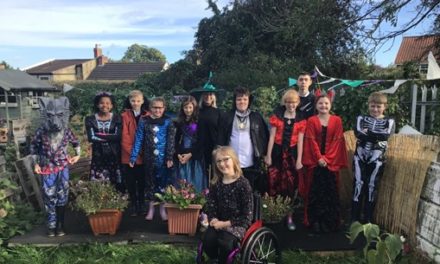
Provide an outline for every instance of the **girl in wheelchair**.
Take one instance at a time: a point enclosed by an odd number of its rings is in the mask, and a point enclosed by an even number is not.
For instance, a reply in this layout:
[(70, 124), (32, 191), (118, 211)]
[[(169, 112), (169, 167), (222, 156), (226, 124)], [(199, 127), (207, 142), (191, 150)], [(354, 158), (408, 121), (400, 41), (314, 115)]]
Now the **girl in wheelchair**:
[(242, 239), (252, 222), (253, 214), (253, 198), (252, 189), (247, 179), (243, 175), (237, 155), (231, 147), (223, 146), (213, 151), (213, 164), (214, 172), (207, 200), (205, 211), (208, 217), (209, 226), (202, 240), (203, 245), (203, 249), (214, 264), (218, 259), (218, 263), (226, 263), (229, 253), (238, 246), (239, 241)]

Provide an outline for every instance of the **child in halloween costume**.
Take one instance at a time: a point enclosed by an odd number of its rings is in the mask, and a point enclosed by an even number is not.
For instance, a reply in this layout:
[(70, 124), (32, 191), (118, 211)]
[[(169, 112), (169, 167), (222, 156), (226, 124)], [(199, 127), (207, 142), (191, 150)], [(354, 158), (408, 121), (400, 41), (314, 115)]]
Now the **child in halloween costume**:
[(340, 225), (340, 209), (338, 189), (339, 181), (339, 170), (347, 166), (347, 155), (341, 117), (330, 114), (331, 104), (330, 98), (325, 95), (317, 96), (316, 105), (318, 115), (310, 117), (307, 122), (307, 126), (304, 138), (303, 164), (308, 167), (309, 177), (313, 177), (312, 183), (309, 195), (308, 216), (308, 221), (316, 233), (334, 231), (338, 229)]
[(176, 152), (178, 161), (177, 172), (177, 177), (180, 179), (184, 179), (188, 182), (194, 185), (197, 191), (201, 192), (205, 188), (207, 187), (207, 178), (204, 174), (205, 171), (204, 166), (204, 161), (202, 145), (198, 119), (198, 108), (197, 103), (194, 97), (190, 96), (182, 102), (178, 119), (176, 123)]
[[(393, 119), (383, 116), (387, 105), (387, 99), (386, 95), (378, 92), (374, 92), (368, 97), (369, 115), (362, 115), (358, 116), (354, 132), (357, 139), (356, 150), (353, 157), (353, 168), (354, 172), (352, 208), (352, 221), (372, 222), (373, 215), (377, 190), (377, 185), (381, 176), (382, 176), (385, 163), (385, 152), (388, 146), (388, 138), (394, 133), (395, 123)], [(360, 218), (362, 208), (364, 219)]]
[[(30, 153), (34, 159), (34, 172), (40, 175), (42, 180), (42, 187), (43, 199), (47, 215), (48, 236), (51, 237), (65, 235), (64, 226), (64, 216), (65, 206), (68, 200), (69, 186), (69, 175), (68, 164), (74, 164), (79, 160), (80, 154), (80, 146), (79, 141), (68, 126), (69, 114), (69, 100), (65, 97), (61, 97), (57, 99), (40, 98), (39, 102), (42, 122), (42, 124), (36, 131), (30, 145)], [(67, 151), (67, 147), (69, 143), (73, 146), (76, 156), (70, 157)]]
[[(136, 132), (135, 141), (131, 153), (129, 166), (133, 167), (142, 148), (144, 151), (144, 162), (146, 178), (146, 196), (149, 201), (149, 209), (145, 219), (152, 220), (154, 216), (155, 193), (162, 193), (164, 188), (168, 185), (173, 183), (170, 174), (170, 169), (173, 165), (173, 157), (175, 153), (175, 127), (172, 121), (168, 116), (164, 115), (165, 109), (165, 100), (159, 97), (152, 100), (150, 106), (150, 115), (141, 119)], [(160, 213), (162, 220), (167, 220), (167, 215), (163, 202), (160, 207)]]
[(124, 189), (120, 167), (120, 145), (122, 125), (120, 115), (116, 115), (112, 111), (114, 107), (114, 98), (112, 94), (107, 92), (99, 92), (94, 99), (94, 115), (86, 117), (85, 121), (85, 125), (87, 133), (88, 141), (92, 143), (92, 157), (90, 173), (90, 180), (110, 180), (116, 187), (120, 191), (124, 191)]
[(145, 211), (144, 207), (145, 199), (145, 179), (143, 161), (143, 154), (139, 155), (135, 163), (133, 168), (129, 166), (130, 157), (135, 138), (137, 127), (141, 118), (148, 116), (148, 102), (140, 90), (132, 90), (129, 94), (124, 107), (125, 109), (121, 115), (122, 121), (121, 150), (121, 161), (123, 177), (125, 180), (130, 199), (131, 206), (130, 207), (130, 216), (137, 216)]
[(233, 249), (238, 247), (238, 243), (244, 236), (246, 231), (252, 223), (253, 211), (253, 200), (252, 189), (247, 179), (243, 175), (238, 158), (232, 147), (226, 146), (222, 146), (214, 150), (213, 157), (214, 176), (212, 181), (205, 208), (208, 218), (209, 226), (203, 238), (203, 249), (211, 260), (211, 263), (226, 263), (229, 254)]
[[(276, 108), (269, 121), (271, 126), (269, 141), (265, 158), (265, 162), (268, 166), (268, 191), (269, 195), (274, 196), (278, 195), (287, 196), (293, 199), (295, 190), (298, 188), (297, 183), (298, 170), (302, 169), (302, 163), (303, 141), (306, 125), (306, 121), (300, 118), (296, 110), (300, 103), (300, 99), (298, 94), (295, 90), (291, 89), (285, 92), (282, 98), (282, 105)], [(296, 230), (292, 218), (292, 213), (287, 214), (287, 226), (290, 231)]]

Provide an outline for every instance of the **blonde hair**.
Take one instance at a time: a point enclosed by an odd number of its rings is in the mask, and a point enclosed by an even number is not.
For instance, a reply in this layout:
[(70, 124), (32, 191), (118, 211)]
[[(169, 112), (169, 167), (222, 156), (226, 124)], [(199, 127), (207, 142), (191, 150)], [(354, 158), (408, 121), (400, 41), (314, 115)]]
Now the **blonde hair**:
[(133, 90), (129, 92), (128, 96), (130, 99), (136, 97), (141, 96), (143, 99), (143, 93), (139, 90)]
[(238, 178), (242, 176), (243, 174), (242, 169), (241, 169), (238, 157), (235, 152), (233, 148), (229, 146), (220, 146), (213, 151), (212, 156), (212, 167), (214, 168), (213, 173), (213, 177), (211, 181), (212, 185), (216, 184), (219, 180), (223, 179), (223, 175), (218, 168), (217, 163), (216, 157), (220, 154), (230, 157), (233, 163), (233, 168), (235, 173), (235, 177)]
[(285, 102), (288, 100), (295, 100), (299, 102), (300, 98), (298, 92), (296, 90), (292, 89), (288, 89), (283, 95), (281, 101), (281, 105), (285, 105)]
[(368, 98), (368, 103), (372, 103), (381, 104), (387, 105), (387, 96), (385, 94), (378, 92), (372, 92)]
[(211, 105), (211, 107), (216, 108), (217, 108), (217, 102), (216, 104), (217, 99), (215, 93), (209, 92), (204, 92), (203, 94), (202, 92), (201, 98), (200, 96), (198, 107), (199, 105), (199, 109), (203, 109), (205, 106), (203, 100), (204, 102), (203, 97), (205, 93), (211, 93), (213, 97), (213, 101)]

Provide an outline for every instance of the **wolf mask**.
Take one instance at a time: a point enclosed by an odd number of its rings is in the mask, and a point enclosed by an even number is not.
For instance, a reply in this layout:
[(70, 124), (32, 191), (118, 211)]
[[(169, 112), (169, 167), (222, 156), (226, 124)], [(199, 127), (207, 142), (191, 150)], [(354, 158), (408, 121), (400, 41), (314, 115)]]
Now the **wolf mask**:
[(68, 124), (70, 112), (69, 108), (71, 106), (67, 97), (60, 97), (55, 99), (44, 97), (40, 97), (39, 102), (41, 122), (46, 131), (54, 132), (58, 132), (63, 130), (68, 127)]

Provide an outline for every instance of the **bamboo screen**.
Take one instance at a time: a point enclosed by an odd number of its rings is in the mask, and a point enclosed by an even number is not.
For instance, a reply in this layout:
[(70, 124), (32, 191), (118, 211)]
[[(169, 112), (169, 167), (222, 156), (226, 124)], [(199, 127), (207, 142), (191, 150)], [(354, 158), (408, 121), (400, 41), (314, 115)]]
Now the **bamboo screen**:
[[(384, 173), (379, 183), (378, 196), (375, 212), (375, 222), (390, 232), (394, 233), (405, 234), (414, 242), (416, 238), (416, 225), (419, 201), (425, 179), (429, 166), (436, 158), (440, 149), (440, 141), (438, 137), (421, 135), (401, 135), (395, 134), (389, 140), (389, 146), (386, 154), (387, 162)], [(351, 163), (356, 141), (352, 131), (347, 131), (345, 134), (347, 149), (349, 154), (350, 169), (341, 171), (341, 194), (342, 208), (348, 211), (351, 205), (352, 179)]]

